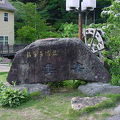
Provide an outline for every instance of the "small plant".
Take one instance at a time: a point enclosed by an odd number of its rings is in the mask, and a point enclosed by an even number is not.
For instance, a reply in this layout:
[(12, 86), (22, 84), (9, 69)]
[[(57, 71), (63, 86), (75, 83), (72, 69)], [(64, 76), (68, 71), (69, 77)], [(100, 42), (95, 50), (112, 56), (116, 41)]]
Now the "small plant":
[(60, 88), (60, 87), (64, 87), (64, 82), (63, 81), (61, 82), (50, 82), (47, 84), (51, 87)]
[(11, 107), (16, 107), (21, 105), (22, 103), (27, 101), (29, 97), (28, 96), (27, 90), (19, 91), (21, 90), (16, 90), (11, 87), (8, 87), (6, 86), (2, 83), (0, 83), (0, 103), (2, 106)]
[(85, 81), (77, 80), (67, 80), (65, 81), (64, 82), (64, 86), (71, 88), (77, 88), (81, 85), (83, 85), (87, 83)]
[(64, 80), (66, 81), (58, 82), (51, 82), (47, 83), (49, 84), (49, 86), (57, 88), (63, 87), (72, 88), (77, 88), (81, 85), (83, 85), (87, 83), (85, 81), (77, 80)]

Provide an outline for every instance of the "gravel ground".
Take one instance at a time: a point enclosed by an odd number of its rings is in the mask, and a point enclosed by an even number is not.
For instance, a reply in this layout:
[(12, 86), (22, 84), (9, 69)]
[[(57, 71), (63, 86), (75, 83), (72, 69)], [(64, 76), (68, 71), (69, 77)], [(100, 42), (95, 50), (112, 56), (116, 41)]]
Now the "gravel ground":
[(10, 68), (9, 64), (0, 64), (0, 72), (9, 72)]
[(108, 120), (120, 120), (120, 115), (116, 115), (114, 116), (107, 119)]

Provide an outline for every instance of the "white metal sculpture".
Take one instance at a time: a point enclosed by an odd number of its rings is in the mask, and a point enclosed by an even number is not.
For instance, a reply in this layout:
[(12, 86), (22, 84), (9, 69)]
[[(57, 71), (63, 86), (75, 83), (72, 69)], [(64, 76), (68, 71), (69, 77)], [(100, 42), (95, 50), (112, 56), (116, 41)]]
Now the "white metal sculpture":
[(105, 42), (103, 36), (105, 34), (101, 29), (89, 28), (87, 29), (85, 29), (83, 33), (84, 37), (85, 44), (89, 47), (87, 48), (90, 48), (91, 51), (97, 55), (100, 59), (102, 62), (101, 58), (102, 59), (101, 51), (105, 48)]

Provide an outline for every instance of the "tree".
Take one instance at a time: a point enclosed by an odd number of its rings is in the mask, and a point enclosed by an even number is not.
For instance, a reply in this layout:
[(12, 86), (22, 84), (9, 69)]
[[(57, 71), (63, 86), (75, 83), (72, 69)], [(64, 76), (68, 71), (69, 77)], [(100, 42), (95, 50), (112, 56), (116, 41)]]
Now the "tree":
[[(78, 19), (77, 21), (78, 17), (77, 12), (72, 12), (74, 11), (70, 12), (67, 12), (65, 6), (66, 0), (44, 0), (44, 8), (43, 6), (41, 10), (40, 8), (40, 12), (42, 16), (42, 17), (46, 19), (49, 24), (50, 22), (50, 25), (53, 25), (56, 29), (57, 31), (61, 25), (62, 24), (67, 22), (69, 23), (74, 22), (72, 23), (77, 23)], [(41, 7), (41, 2), (43, 5), (43, 1), (41, 0), (40, 1), (38, 4), (39, 7)]]
[(30, 43), (36, 40), (35, 36), (36, 32), (35, 28), (33, 28), (29, 26), (23, 26), (22, 28), (17, 31), (17, 38), (18, 44), (20, 42), (24, 44), (24, 43), (27, 44), (25, 43)]
[(106, 19), (103, 19), (101, 16), (101, 12), (104, 10), (102, 9), (111, 5), (111, 0), (96, 0), (97, 2), (97, 6), (95, 10), (96, 14), (97, 12), (96, 17), (96, 23), (102, 23), (106, 22)]
[[(44, 37), (47, 32), (52, 31), (49, 29), (53, 29), (47, 25), (46, 21), (42, 18), (40, 14), (37, 10), (36, 4), (31, 3), (27, 3), (25, 4), (21, 2), (17, 1), (16, 2), (12, 2), (16, 9), (15, 18), (15, 31), (17, 31), (25, 26), (28, 26), (35, 29), (36, 34), (34, 34), (36, 39), (39, 39)], [(16, 34), (16, 38), (17, 36), (19, 34)]]
[[(66, 0), (18, 0), (25, 3), (34, 2), (32, 3), (36, 4), (37, 10), (41, 14), (42, 18), (44, 18), (47, 22), (48, 24), (54, 26), (57, 31), (62, 24), (67, 22), (70, 23), (72, 22), (76, 24), (78, 23), (78, 13), (73, 11), (67, 12), (65, 6), (66, 8)], [(102, 18), (101, 20), (100, 14), (103, 8), (110, 5), (111, 4), (111, 0), (97, 0), (96, 19), (96, 23), (101, 22), (101, 23), (105, 21)], [(15, 0), (11, 0), (13, 1)]]
[(116, 85), (120, 85), (120, 23), (119, 25), (120, 21), (120, 1), (113, 1), (111, 6), (104, 8), (103, 13), (102, 11), (102, 16), (106, 18), (107, 18), (107, 22), (106, 26), (103, 27), (105, 32), (106, 32), (107, 43), (106, 44), (109, 49), (109, 51), (106, 51), (105, 54), (107, 56), (112, 56), (112, 58), (106, 58), (106, 62), (109, 64), (110, 68), (110, 72), (112, 76), (112, 84)]

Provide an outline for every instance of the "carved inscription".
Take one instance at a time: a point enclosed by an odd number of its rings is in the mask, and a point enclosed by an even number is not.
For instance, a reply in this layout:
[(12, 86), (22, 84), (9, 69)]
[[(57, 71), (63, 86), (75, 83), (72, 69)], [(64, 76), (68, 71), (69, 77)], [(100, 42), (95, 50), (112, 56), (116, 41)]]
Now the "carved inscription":
[(47, 64), (43, 67), (43, 70), (44, 74), (50, 75), (54, 73), (55, 73), (55, 69), (53, 65), (54, 64), (49, 64), (51, 63)]
[(71, 68), (72, 71), (76, 73), (78, 73), (84, 70), (84, 66), (82, 64), (78, 63), (74, 63)]
[(45, 56), (52, 57), (53, 56), (57, 56), (58, 55), (57, 50), (48, 50), (44, 51), (34, 50), (36, 51), (28, 52), (27, 51), (27, 56), (26, 54), (27, 58), (35, 57), (36, 58), (38, 56), (42, 57)]

